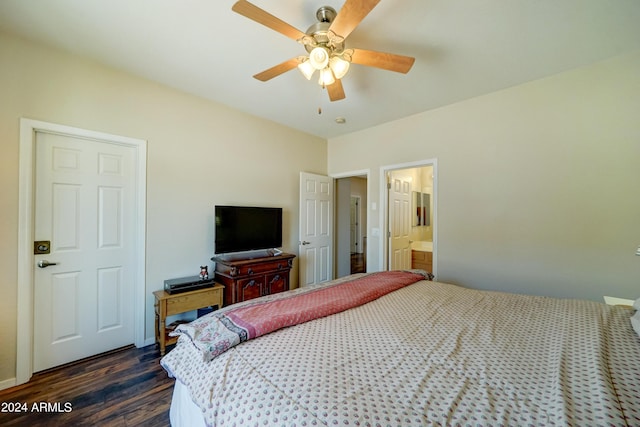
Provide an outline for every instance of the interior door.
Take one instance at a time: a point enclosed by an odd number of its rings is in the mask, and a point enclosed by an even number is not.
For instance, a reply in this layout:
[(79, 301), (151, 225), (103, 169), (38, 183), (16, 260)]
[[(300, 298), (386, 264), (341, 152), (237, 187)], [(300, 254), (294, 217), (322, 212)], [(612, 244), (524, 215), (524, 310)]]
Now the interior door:
[(133, 343), (134, 339), (134, 310), (133, 303), (134, 269), (132, 263), (134, 256), (135, 151), (133, 147), (106, 142), (49, 133), (36, 132), (35, 183), (35, 240), (41, 241), (40, 248), (45, 253), (35, 254), (34, 279), (34, 322), (33, 363), (35, 372)]
[(333, 279), (333, 179), (327, 176), (318, 175), (301, 172), (300, 177), (299, 242), (299, 250), (300, 286), (306, 286), (320, 283)]
[(388, 215), (389, 219), (389, 265), (391, 270), (400, 269), (411, 269), (410, 229), (411, 231), (411, 181), (400, 174), (391, 172), (389, 175), (388, 191), (389, 209)]

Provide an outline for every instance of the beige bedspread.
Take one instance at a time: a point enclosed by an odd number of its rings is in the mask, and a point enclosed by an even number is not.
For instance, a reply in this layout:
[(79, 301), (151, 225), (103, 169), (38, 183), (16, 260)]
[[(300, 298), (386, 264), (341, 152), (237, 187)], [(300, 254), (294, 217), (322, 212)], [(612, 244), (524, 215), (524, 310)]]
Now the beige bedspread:
[(629, 319), (633, 311), (588, 301), (566, 300), (471, 290), (437, 282), (421, 281), (357, 308), (278, 331), (238, 345), (209, 362), (202, 362), (202, 356), (185, 336), (162, 360), (163, 366), (189, 389), (208, 425), (276, 425), (299, 426), (324, 425), (418, 426), (429, 425), (619, 425), (640, 426), (640, 340), (631, 327)]

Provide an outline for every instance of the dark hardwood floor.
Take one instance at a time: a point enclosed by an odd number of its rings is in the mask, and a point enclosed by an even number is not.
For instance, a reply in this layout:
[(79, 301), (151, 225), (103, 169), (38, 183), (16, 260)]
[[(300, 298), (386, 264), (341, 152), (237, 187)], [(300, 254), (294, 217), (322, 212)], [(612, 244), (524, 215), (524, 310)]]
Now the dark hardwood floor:
[(169, 426), (169, 409), (174, 381), (159, 364), (160, 354), (155, 344), (139, 349), (132, 346), (35, 374), (28, 383), (0, 391), (0, 426)]

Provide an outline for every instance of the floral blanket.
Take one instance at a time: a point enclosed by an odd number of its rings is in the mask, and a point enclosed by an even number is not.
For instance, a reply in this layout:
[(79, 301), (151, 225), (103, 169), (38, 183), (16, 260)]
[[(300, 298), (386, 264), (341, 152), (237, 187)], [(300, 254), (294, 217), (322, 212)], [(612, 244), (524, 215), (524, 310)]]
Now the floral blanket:
[(327, 287), (318, 287), (304, 288), (297, 292), (277, 294), (271, 299), (260, 299), (254, 303), (235, 305), (200, 318), (188, 324), (178, 326), (171, 336), (186, 336), (202, 354), (204, 361), (209, 361), (238, 344), (276, 330), (330, 315), (365, 304), (391, 292), (419, 281), (432, 278), (429, 274), (415, 271), (387, 271), (367, 274), (345, 282), (339, 282)]

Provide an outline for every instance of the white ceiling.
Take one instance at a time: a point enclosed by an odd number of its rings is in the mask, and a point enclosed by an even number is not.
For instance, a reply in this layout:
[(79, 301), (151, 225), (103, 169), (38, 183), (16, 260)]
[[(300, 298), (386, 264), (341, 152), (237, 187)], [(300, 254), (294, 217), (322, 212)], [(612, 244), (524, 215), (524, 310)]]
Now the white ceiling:
[[(347, 46), (414, 56), (416, 60), (414, 67), (407, 75), (356, 65), (342, 81), (347, 99), (329, 103), (327, 95), (316, 83), (308, 81), (295, 69), (264, 83), (253, 79), (251, 75), (304, 53), (303, 47), (292, 40), (231, 11), (233, 0), (0, 0), (0, 30), (53, 46), (164, 84), (321, 137), (330, 138), (547, 76), (640, 48), (640, 0), (382, 0), (347, 39)], [(252, 0), (254, 4), (304, 32), (315, 21), (315, 10), (326, 3), (339, 11), (344, 0)], [(335, 117), (346, 117), (346, 124), (335, 124)]]

